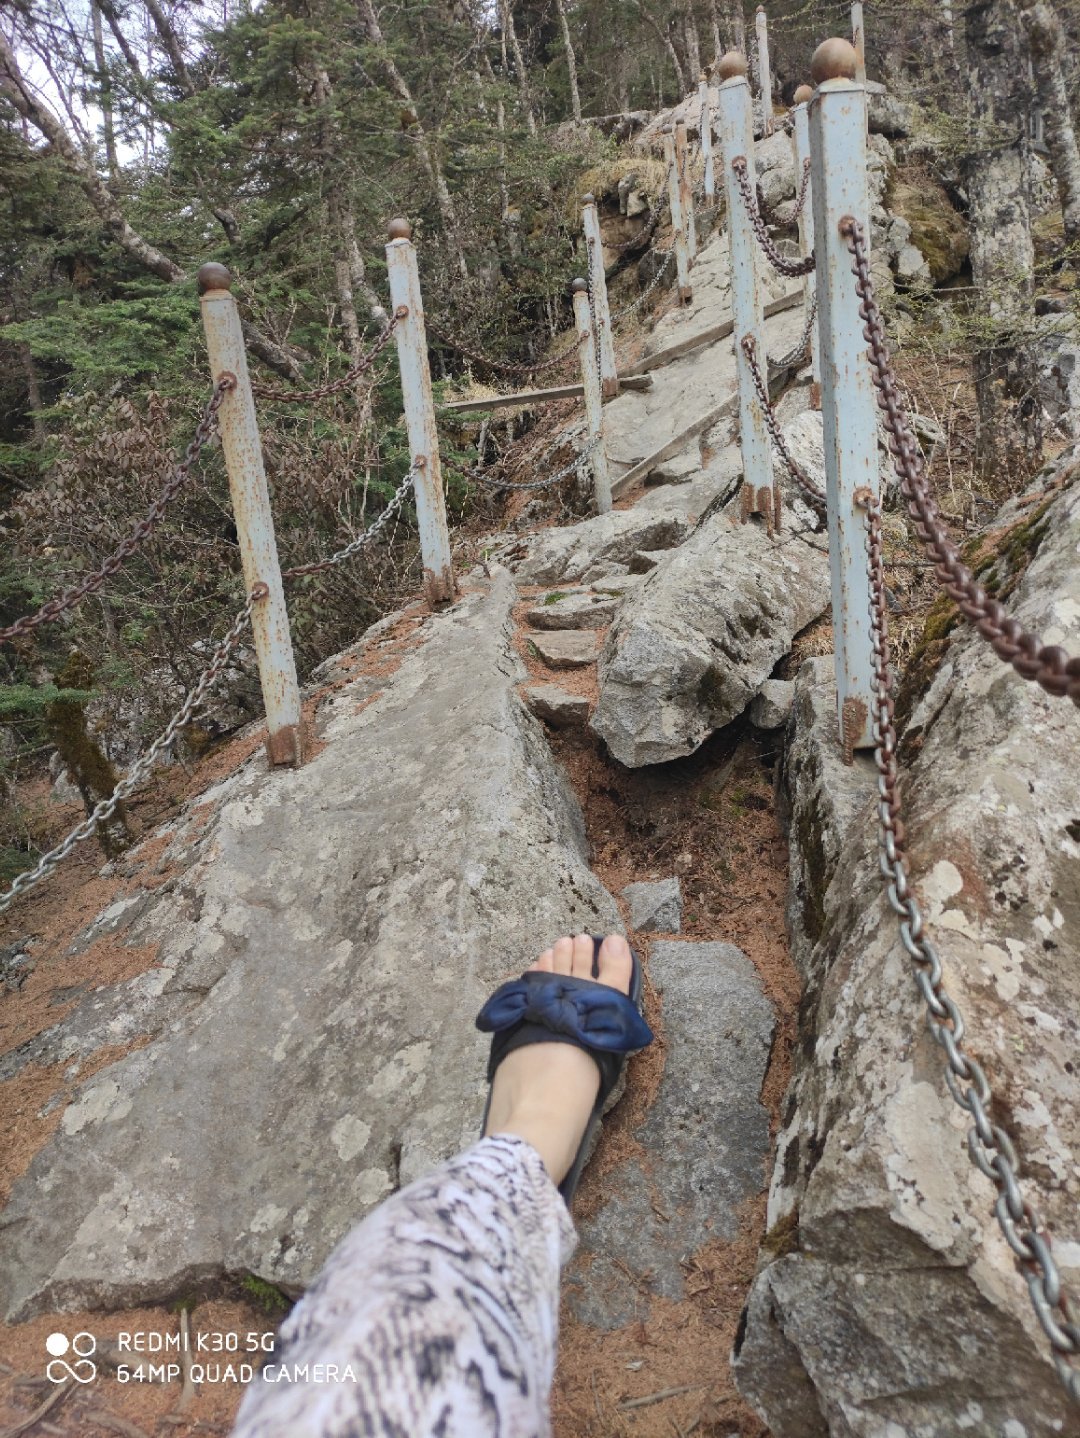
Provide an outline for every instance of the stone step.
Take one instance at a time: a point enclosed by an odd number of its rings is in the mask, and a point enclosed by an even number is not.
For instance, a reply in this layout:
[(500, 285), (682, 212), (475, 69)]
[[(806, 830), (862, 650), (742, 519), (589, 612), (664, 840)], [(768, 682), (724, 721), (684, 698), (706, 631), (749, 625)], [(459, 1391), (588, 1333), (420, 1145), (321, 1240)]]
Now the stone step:
[(590, 705), (587, 697), (570, 694), (556, 684), (539, 684), (527, 688), (524, 692), (525, 702), (531, 711), (554, 728), (583, 727), (588, 720)]
[(599, 633), (591, 630), (565, 630), (545, 632), (530, 632), (527, 637), (535, 652), (548, 667), (555, 669), (569, 669), (585, 667), (595, 662), (599, 652)]
[(541, 598), (526, 613), (527, 622), (534, 628), (549, 631), (572, 630), (591, 630), (607, 627), (614, 614), (617, 602), (614, 596), (603, 596), (586, 591), (572, 592), (556, 590)]

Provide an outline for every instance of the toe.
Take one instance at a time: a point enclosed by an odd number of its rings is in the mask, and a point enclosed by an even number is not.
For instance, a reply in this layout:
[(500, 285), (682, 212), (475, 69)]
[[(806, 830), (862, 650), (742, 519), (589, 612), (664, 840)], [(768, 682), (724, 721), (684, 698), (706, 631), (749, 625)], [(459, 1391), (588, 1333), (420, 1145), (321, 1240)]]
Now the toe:
[(531, 970), (551, 972), (554, 970), (554, 952), (552, 948), (547, 948), (537, 959), (531, 967)]
[(592, 936), (583, 932), (574, 938), (573, 944), (572, 975), (581, 978), (592, 978), (595, 947)]
[(632, 960), (629, 945), (623, 937), (613, 934), (606, 937), (601, 946), (599, 956), (599, 981), (618, 989), (625, 994), (629, 992), (632, 969)]
[(571, 974), (574, 948), (574, 940), (568, 936), (563, 936), (555, 944), (553, 950), (553, 971), (557, 973), (567, 975)]

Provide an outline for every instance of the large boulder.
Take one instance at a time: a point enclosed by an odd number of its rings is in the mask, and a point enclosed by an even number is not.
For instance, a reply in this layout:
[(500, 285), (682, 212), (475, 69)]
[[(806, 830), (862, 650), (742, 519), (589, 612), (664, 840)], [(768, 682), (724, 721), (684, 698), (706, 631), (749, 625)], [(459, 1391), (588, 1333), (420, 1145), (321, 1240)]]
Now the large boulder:
[[(994, 1218), (995, 1186), (970, 1163), (964, 1139), (967, 1122), (944, 1086), (945, 1057), (928, 1032), (924, 1008), (879, 876), (873, 772), (868, 759), (837, 786), (835, 703), (821, 669), (801, 673), (787, 768), (797, 883), (791, 914), (806, 982), (793, 1080), (783, 1112), (767, 1215), (768, 1230), (736, 1357), (737, 1382), (778, 1438), (930, 1438), (939, 1434), (1049, 1438), (1077, 1428), (1021, 1277)], [(1079, 718), (1075, 707), (1022, 680), (954, 613), (937, 614), (924, 650), (913, 655), (901, 712), (913, 704), (901, 749), (911, 869), (930, 936), (940, 950), (948, 989), (966, 1019), (965, 1047), (986, 1069), (995, 1098), (990, 1111), (1015, 1143), (1029, 1196), (1053, 1233), (1061, 1277), (1075, 1294), (1080, 1280), (1080, 842)], [(988, 538), (987, 577), (1016, 616), (1050, 642), (1080, 653), (1080, 487), (1014, 509), (1015, 522)]]
[(785, 509), (785, 531), (771, 538), (756, 519), (742, 525), (730, 506), (704, 520), (692, 538), (661, 562), (624, 602), (610, 630), (598, 664), (599, 698), (591, 723), (618, 761), (630, 767), (668, 761), (693, 752), (710, 733), (737, 718), (748, 706), (800, 630), (823, 612), (829, 601), (828, 559), (819, 538), (807, 533)]
[[(513, 582), (505, 572), (425, 625), (392, 678), (379, 640), (352, 656), (318, 720), (322, 748), (300, 771), (268, 771), (257, 757), (211, 791), (179, 825), (154, 871), (163, 835), (144, 850), (146, 886), (107, 911), (75, 945), (108, 933), (111, 945), (154, 945), (157, 961), (136, 978), (92, 990), (60, 1022), (2, 1059), (0, 1079), (26, 1067), (88, 1059), (104, 1045), (143, 1043), (81, 1084), (0, 1217), (0, 1291), (13, 1318), (48, 1308), (131, 1304), (170, 1298), (199, 1280), (247, 1270), (294, 1291), (308, 1284), (341, 1234), (381, 1198), (478, 1136), (482, 1112), (485, 1041), (472, 1022), (485, 996), (561, 932), (619, 930), (617, 906), (589, 869), (580, 809), (516, 688), (526, 676), (512, 646)], [(372, 661), (377, 673), (347, 680), (345, 674)]]
[(903, 218), (910, 227), (910, 243), (922, 254), (934, 284), (944, 284), (959, 274), (968, 257), (970, 245), (966, 222), (953, 206), (943, 185), (930, 174), (920, 170), (899, 172), (890, 184), (887, 201), (890, 213)]
[(786, 133), (779, 129), (770, 136), (757, 142), (754, 151), (754, 161), (758, 189), (767, 211), (771, 212), (783, 201), (796, 198), (798, 187), (792, 138)]
[(1044, 411), (1065, 437), (1072, 439), (1080, 438), (1080, 334), (1072, 317), (1059, 314), (1048, 314), (1037, 319), (1036, 323), (1040, 332), (1035, 344), (1038, 392)]

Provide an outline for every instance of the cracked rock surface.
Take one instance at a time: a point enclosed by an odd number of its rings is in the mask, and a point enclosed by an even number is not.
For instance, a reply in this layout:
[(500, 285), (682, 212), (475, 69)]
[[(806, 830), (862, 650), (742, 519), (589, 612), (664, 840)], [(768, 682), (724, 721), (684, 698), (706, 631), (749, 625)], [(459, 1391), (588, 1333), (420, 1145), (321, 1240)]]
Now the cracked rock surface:
[(175, 884), (115, 906), (91, 929), (115, 931), (126, 943), (158, 945), (158, 964), (134, 980), (91, 992), (63, 1022), (5, 1058), (5, 1072), (142, 1036), (151, 1040), (85, 1082), (0, 1215), (0, 1287), (10, 1316), (27, 1316), (46, 1307), (99, 1306), (168, 1298), (197, 1278), (248, 1269), (293, 1292), (310, 1282), (335, 1243), (367, 1208), (479, 1135), (486, 1040), (473, 1028), (474, 1015), (491, 990), (560, 932), (621, 930), (617, 906), (588, 868), (581, 812), (535, 720), (515, 692), (525, 673), (511, 647), (512, 581), (504, 574), (424, 625), (425, 638), (390, 679), (353, 679), (322, 706), (319, 725), (329, 745), (298, 771), (267, 771), (259, 756), (199, 800), (214, 810), (199, 839), (177, 846), (185, 870)]

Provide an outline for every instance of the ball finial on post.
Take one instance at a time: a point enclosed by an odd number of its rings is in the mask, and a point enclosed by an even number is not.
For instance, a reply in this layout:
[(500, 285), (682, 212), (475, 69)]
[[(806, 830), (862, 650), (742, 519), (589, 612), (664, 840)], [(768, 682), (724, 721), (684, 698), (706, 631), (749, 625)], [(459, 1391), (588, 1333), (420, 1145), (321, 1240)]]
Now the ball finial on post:
[(721, 57), (718, 63), (717, 70), (718, 77), (721, 83), (734, 78), (747, 76), (749, 68), (747, 58), (739, 50), (730, 50)]
[(210, 262), (201, 266), (197, 273), (198, 292), (201, 296), (212, 290), (231, 290), (231, 273), (225, 265), (217, 262)]
[(596, 203), (594, 194), (590, 192), (586, 192), (583, 196), (583, 204), (587, 205)]
[(813, 97), (813, 90), (811, 86), (807, 84), (801, 84), (797, 88), (794, 94), (793, 103), (797, 105), (808, 103)]
[(856, 74), (857, 58), (854, 46), (844, 38), (834, 37), (822, 42), (815, 51), (811, 63), (811, 75), (816, 86), (832, 79), (844, 79), (853, 80)]
[(588, 287), (586, 280), (582, 278), (577, 278), (572, 282), (571, 289), (572, 293), (576, 294), (583, 293), (587, 293)]
[(411, 240), (412, 230), (411, 225), (408, 220), (403, 217), (398, 217), (391, 220), (388, 227), (388, 236), (390, 241), (403, 240)]

